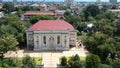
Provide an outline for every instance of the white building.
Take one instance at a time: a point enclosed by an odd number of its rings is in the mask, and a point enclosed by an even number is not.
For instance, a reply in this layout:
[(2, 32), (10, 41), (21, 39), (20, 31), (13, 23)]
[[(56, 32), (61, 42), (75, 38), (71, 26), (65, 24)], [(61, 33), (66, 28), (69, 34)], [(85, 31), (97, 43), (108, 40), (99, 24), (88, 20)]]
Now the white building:
[(0, 18), (4, 17), (4, 13), (2, 12), (0, 12)]
[(35, 51), (40, 51), (55, 50), (69, 50), (70, 46), (75, 46), (76, 44), (76, 31), (72, 25), (67, 22), (63, 20), (41, 20), (39, 21), (33, 25), (26, 31), (27, 39), (27, 47), (30, 48), (31, 48)]
[(109, 0), (111, 4), (116, 4), (117, 2), (117, 0)]
[(65, 0), (65, 3), (67, 7), (71, 7), (71, 9), (74, 5), (74, 0)]

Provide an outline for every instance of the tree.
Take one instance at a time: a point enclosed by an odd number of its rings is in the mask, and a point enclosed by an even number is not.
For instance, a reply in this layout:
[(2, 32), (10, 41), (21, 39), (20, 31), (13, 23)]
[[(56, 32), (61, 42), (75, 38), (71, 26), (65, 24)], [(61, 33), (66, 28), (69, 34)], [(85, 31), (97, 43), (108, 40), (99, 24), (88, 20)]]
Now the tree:
[(100, 10), (98, 6), (94, 5), (90, 5), (86, 7), (83, 12), (84, 12), (84, 14), (87, 21), (89, 16), (96, 17), (100, 12)]
[(22, 68), (35, 68), (36, 65), (35, 60), (36, 59), (29, 57), (31, 56), (25, 56), (22, 61), (23, 65), (22, 64)]
[(66, 66), (67, 64), (67, 59), (64, 55), (61, 59), (61, 63), (59, 63), (63, 66)]
[(84, 63), (80, 61), (80, 59), (79, 55), (75, 54), (77, 55), (71, 57), (68, 63), (70, 67), (71, 68), (84, 68), (83, 64)]
[[(24, 33), (27, 28), (27, 26), (25, 22), (21, 21), (19, 17), (15, 15), (10, 15), (4, 18), (4, 22), (1, 24), (5, 25), (5, 26), (4, 28), (3, 26), (3, 29), (7, 30), (6, 31), (6, 33), (8, 29), (9, 32), (8, 33), (13, 34), (14, 34), (15, 37), (19, 43), (23, 43), (25, 38), (24, 35)], [(6, 27), (10, 27), (10, 29), (6, 28), (5, 27), (8, 26)], [(3, 30), (2, 29), (2, 31), (3, 31)], [(13, 32), (13, 30), (14, 30), (14, 31)]]
[(7, 2), (3, 4), (3, 9), (7, 10), (6, 14), (7, 13), (11, 13), (10, 12), (14, 11), (14, 4), (9, 2)]
[(55, 19), (51, 16), (47, 15), (37, 15), (39, 16), (34, 16), (30, 18), (31, 25), (32, 24), (33, 24), (40, 20), (51, 20)]
[(98, 55), (91, 54), (87, 56), (86, 59), (86, 68), (98, 68), (98, 67), (101, 63), (101, 61)]
[(0, 36), (0, 53), (1, 55), (0, 56), (2, 61), (4, 56), (3, 55), (3, 54), (10, 50), (16, 50), (18, 48), (16, 47), (18, 44), (17, 39), (15, 39), (13, 35), (7, 34), (3, 34), (5, 35)]
[(120, 68), (120, 59), (117, 59), (113, 61), (112, 67), (115, 68)]

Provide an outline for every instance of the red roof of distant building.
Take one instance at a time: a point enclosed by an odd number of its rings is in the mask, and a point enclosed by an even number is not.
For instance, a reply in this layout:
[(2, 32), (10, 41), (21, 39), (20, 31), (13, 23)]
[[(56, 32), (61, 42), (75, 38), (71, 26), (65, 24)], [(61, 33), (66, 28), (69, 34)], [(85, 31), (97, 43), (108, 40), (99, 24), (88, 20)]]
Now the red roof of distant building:
[(75, 30), (73, 26), (67, 22), (63, 20), (41, 20), (31, 26), (28, 30)]
[(26, 11), (25, 15), (53, 15), (54, 17), (55, 13), (52, 11)]

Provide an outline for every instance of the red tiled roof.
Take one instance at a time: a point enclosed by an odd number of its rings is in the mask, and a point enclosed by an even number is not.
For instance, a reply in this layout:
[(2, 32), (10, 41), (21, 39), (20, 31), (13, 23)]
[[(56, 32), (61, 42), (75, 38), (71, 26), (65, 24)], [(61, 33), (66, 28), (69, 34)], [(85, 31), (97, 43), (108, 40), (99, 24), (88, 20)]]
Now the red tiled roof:
[(73, 26), (67, 22), (63, 20), (41, 20), (31, 26), (28, 30), (75, 30)]
[(25, 15), (55, 15), (55, 13), (51, 11), (26, 11)]

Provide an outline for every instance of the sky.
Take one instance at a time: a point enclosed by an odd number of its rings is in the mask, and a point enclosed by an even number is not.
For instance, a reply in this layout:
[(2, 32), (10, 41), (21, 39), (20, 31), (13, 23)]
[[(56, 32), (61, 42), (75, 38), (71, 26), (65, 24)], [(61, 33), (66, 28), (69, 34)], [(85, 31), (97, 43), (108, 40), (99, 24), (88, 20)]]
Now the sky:
[[(97, 0), (76, 0), (74, 1), (78, 1), (89, 2), (93, 2), (91, 1), (95, 2)], [(58, 1), (56, 2), (61, 1), (65, 1), (63, 0), (45, 0), (46, 1), (50, 1), (48, 2), (53, 1)], [(44, 1), (42, 0), (22, 0), (23, 1)], [(103, 2), (109, 2), (109, 0), (100, 0)], [(11, 0), (2, 0), (5, 1), (13, 1)], [(21, 0), (17, 0), (17, 1), (21, 1)], [(120, 2), (120, 0), (117, 1)]]

